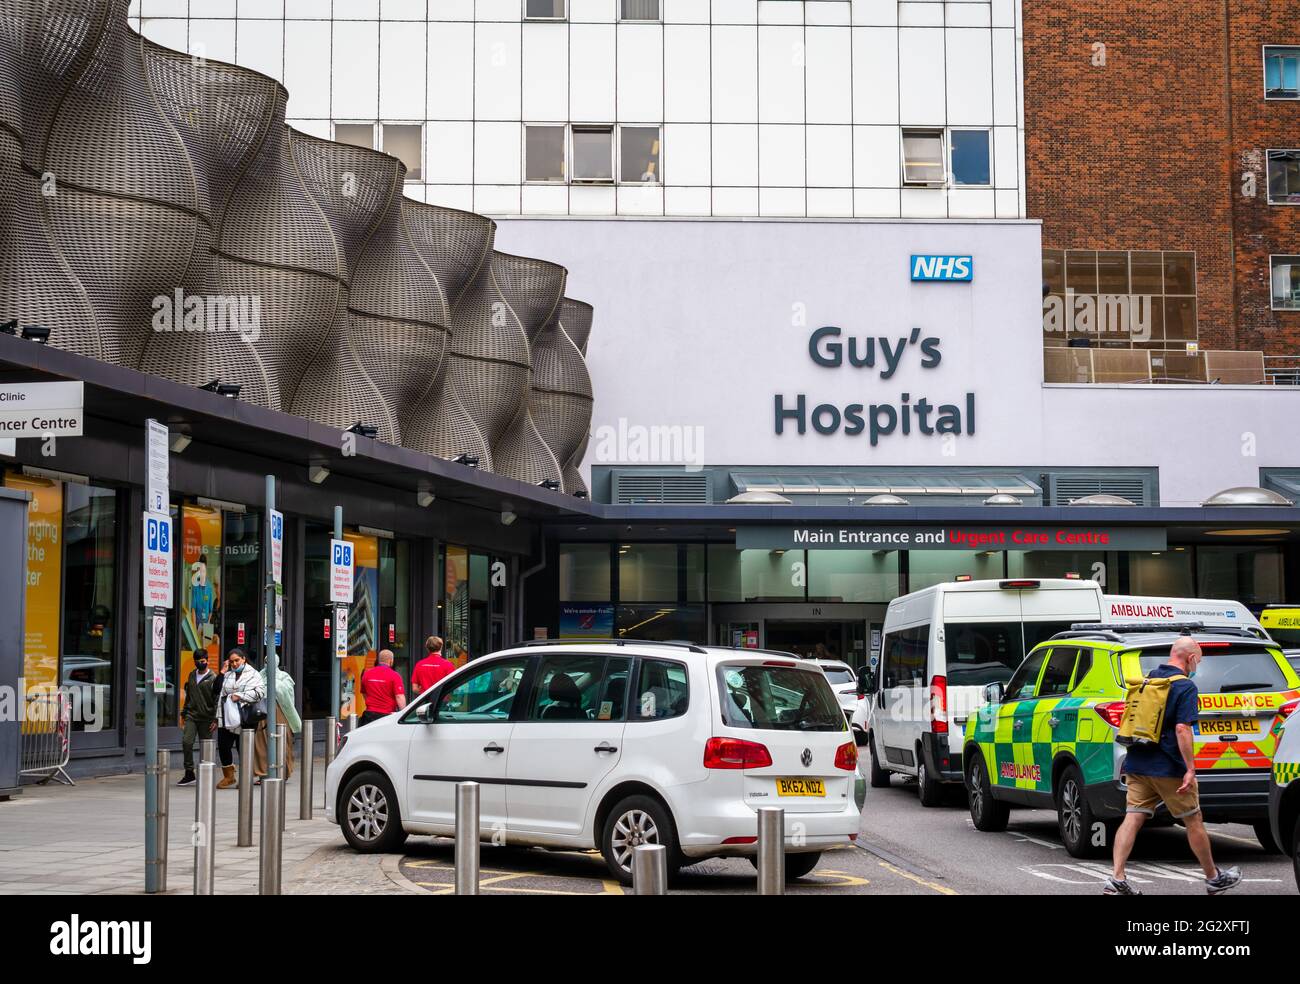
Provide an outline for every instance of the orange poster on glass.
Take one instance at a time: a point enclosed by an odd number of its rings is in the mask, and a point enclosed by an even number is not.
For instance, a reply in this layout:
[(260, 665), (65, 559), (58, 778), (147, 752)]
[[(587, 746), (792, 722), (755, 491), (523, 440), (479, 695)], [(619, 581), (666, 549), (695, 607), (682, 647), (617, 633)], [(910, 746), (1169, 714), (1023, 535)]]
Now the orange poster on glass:
[(59, 684), (60, 619), (63, 536), (63, 489), (60, 481), (8, 473), (5, 483), (8, 487), (30, 493), (32, 497), (28, 511), (26, 606), (24, 677), (29, 692), (36, 687), (56, 688)]
[(348, 633), (348, 657), (342, 661), (341, 674), (344, 691), (340, 714), (346, 718), (354, 709), (358, 717), (365, 711), (365, 702), (359, 688), (361, 674), (376, 663), (379, 646), (379, 547), (377, 537), (345, 532), (345, 539), (352, 543), (354, 548), (354, 581), (353, 600), (349, 610)]
[(194, 666), (194, 655), (199, 649), (208, 653), (210, 669), (219, 669), (223, 643), (219, 635), (221, 595), (222, 513), (220, 509), (187, 503), (183, 507), (181, 528), (182, 552), (179, 593), (180, 599), (180, 663), (177, 689), (180, 693)]

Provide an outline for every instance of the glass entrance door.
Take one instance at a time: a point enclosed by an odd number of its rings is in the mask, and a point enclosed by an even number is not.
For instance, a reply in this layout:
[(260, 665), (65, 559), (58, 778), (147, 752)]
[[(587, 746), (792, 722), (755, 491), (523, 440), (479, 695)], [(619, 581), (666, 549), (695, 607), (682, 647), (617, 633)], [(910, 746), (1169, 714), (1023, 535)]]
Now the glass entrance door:
[(805, 658), (839, 660), (858, 665), (865, 650), (866, 623), (861, 620), (842, 621), (769, 619), (765, 621), (766, 648), (790, 652)]

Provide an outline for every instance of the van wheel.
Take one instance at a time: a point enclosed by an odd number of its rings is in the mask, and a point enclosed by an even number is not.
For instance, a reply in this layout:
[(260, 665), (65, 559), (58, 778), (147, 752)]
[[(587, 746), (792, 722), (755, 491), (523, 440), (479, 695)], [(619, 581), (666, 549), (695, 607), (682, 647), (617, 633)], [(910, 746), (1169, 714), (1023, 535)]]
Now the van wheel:
[(1062, 841), (1068, 853), (1075, 858), (1089, 858), (1097, 856), (1101, 851), (1093, 842), (1093, 830), (1098, 821), (1086, 797), (1082, 775), (1077, 766), (1072, 765), (1062, 774), (1060, 787), (1057, 793), (1058, 827)]
[(341, 826), (346, 840), (353, 849), (361, 853), (381, 853), (397, 851), (407, 839), (407, 833), (403, 828), (398, 804), (390, 782), (381, 771), (366, 771), (355, 776), (346, 784), (341, 798)]
[(1261, 820), (1254, 823), (1254, 833), (1265, 853), (1271, 855), (1279, 855), (1283, 853), (1282, 848), (1273, 837), (1269, 820)]
[(933, 777), (927, 767), (922, 753), (918, 747), (918, 792), (921, 805), (928, 807), (936, 807), (942, 805), (944, 797), (943, 787), (942, 783)]
[(884, 788), (890, 786), (890, 772), (881, 767), (873, 734), (868, 737), (869, 757), (869, 783), (872, 788)]
[(1005, 830), (1009, 824), (1010, 809), (1007, 804), (995, 799), (988, 773), (981, 754), (977, 752), (971, 754), (972, 760), (966, 775), (966, 782), (970, 812), (974, 826), (979, 830), (985, 832), (1000, 832)]
[[(823, 852), (802, 852), (800, 853), (786, 853), (784, 862), (785, 874), (785, 880), (789, 882), (805, 877), (816, 868)], [(750, 856), (749, 861), (757, 870), (758, 862), (756, 857)]]
[(624, 885), (632, 885), (632, 860), (635, 846), (659, 844), (665, 847), (670, 878), (682, 866), (672, 821), (665, 807), (657, 800), (644, 795), (634, 795), (621, 800), (608, 814), (601, 837), (601, 852), (612, 875)]

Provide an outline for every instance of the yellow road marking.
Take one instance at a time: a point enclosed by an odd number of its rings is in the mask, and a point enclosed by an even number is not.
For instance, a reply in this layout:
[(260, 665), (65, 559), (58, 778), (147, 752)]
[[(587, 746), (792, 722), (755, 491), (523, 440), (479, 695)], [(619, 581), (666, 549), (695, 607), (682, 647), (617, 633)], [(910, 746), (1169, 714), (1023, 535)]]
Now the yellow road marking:
[(620, 882), (613, 880), (603, 880), (602, 883), (604, 890), (603, 894), (620, 896), (625, 895), (624, 888)]
[(940, 894), (952, 896), (959, 895), (956, 891), (914, 875), (887, 862), (880, 860), (879, 865), (889, 871), (913, 882), (933, 890)]
[(848, 887), (865, 886), (870, 884), (869, 880), (840, 871), (831, 869), (825, 870), (818, 869), (811, 872), (812, 876), (825, 882), (825, 887), (829, 888), (836, 887)]

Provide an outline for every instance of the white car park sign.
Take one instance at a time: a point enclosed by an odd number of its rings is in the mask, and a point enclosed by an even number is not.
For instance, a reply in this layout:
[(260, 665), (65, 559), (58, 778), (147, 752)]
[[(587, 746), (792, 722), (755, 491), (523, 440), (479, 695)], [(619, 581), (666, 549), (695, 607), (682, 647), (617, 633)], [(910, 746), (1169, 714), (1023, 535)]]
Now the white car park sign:
[(330, 601), (335, 604), (351, 604), (353, 599), (354, 557), (354, 545), (346, 540), (331, 539), (331, 556)]
[(78, 382), (67, 382), (0, 384), (0, 438), (36, 438), (82, 436), (84, 424), (84, 383)]

